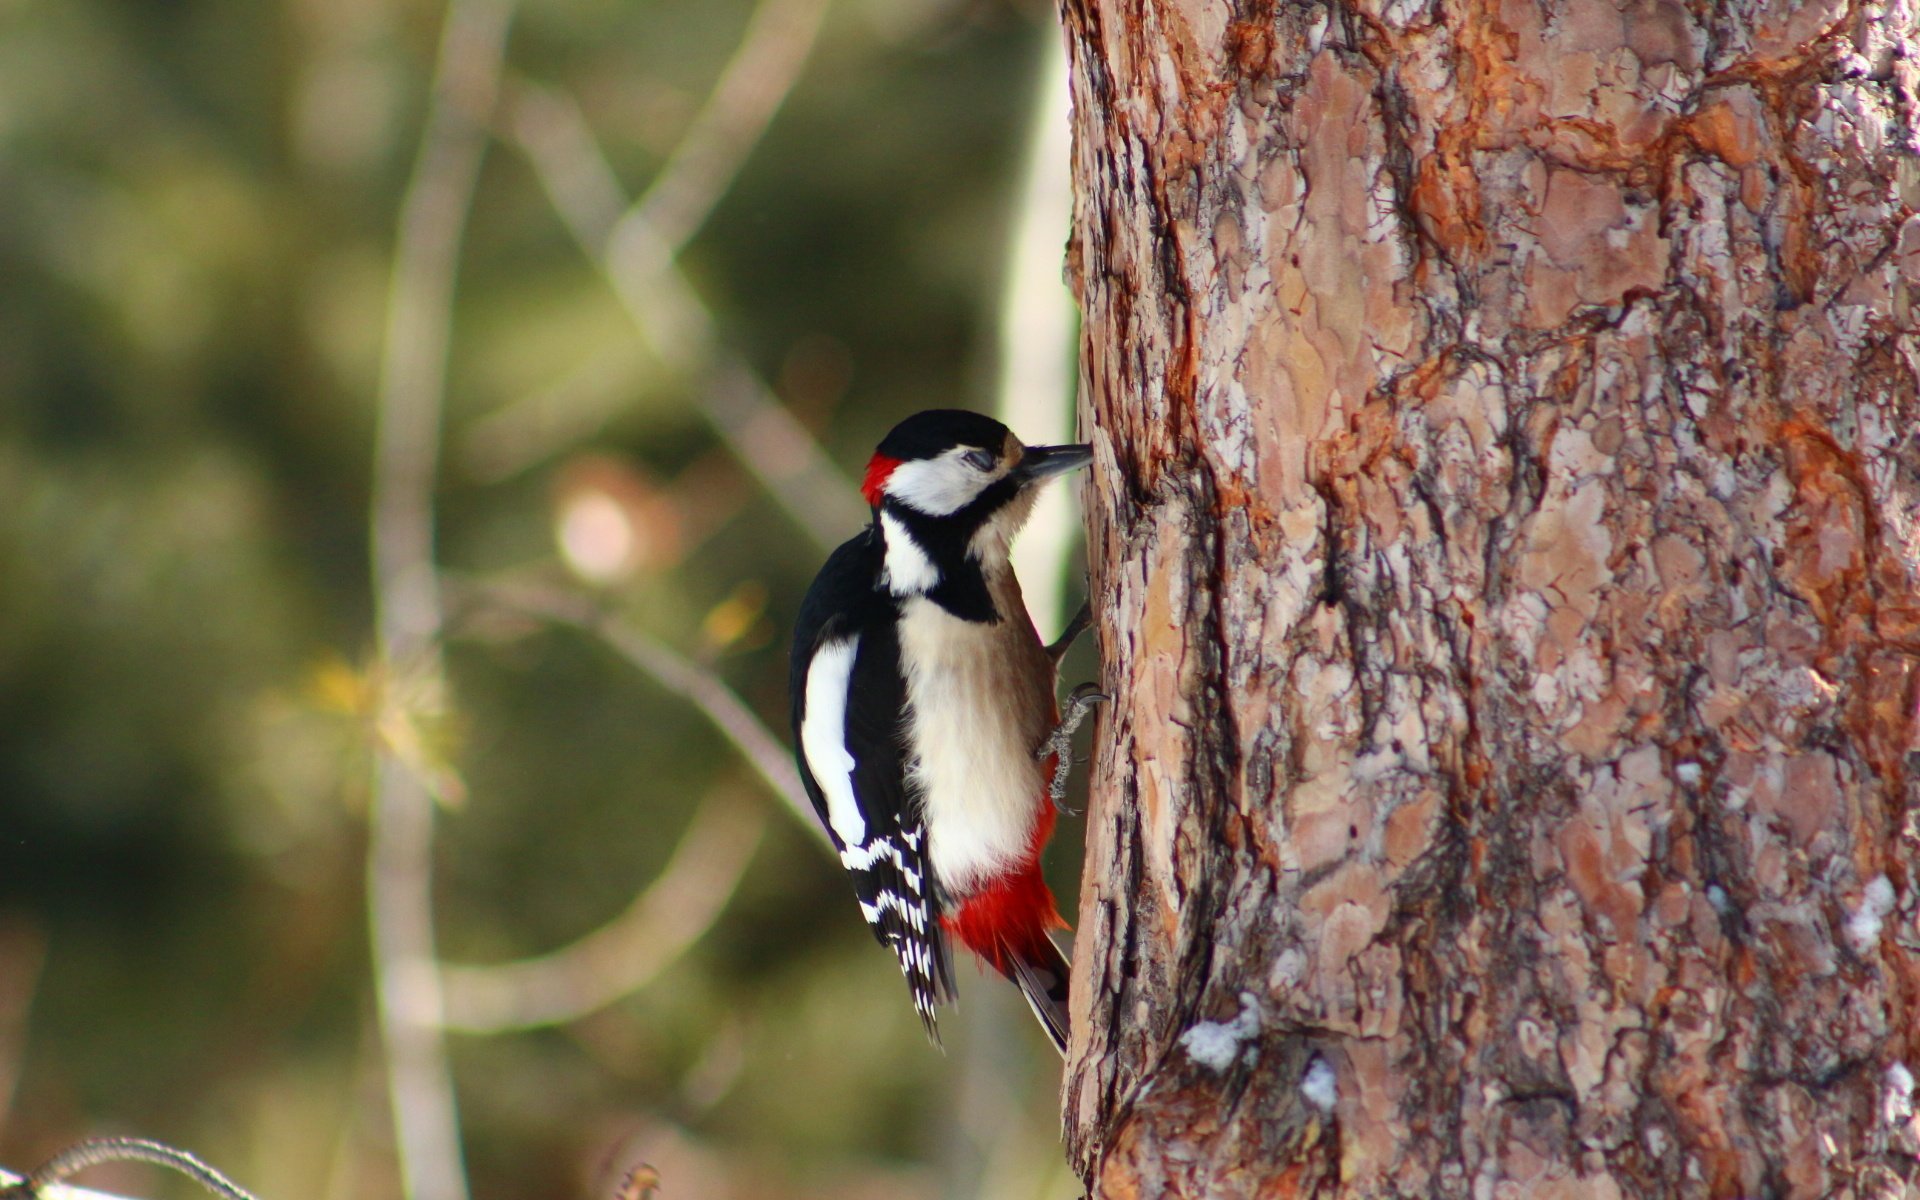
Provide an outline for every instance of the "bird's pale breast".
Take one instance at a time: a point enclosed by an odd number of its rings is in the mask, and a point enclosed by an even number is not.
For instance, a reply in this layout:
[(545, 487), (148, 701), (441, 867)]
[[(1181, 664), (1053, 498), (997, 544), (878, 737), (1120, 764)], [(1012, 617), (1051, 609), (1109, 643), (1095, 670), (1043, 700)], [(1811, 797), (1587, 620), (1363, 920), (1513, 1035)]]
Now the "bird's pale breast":
[(936, 876), (955, 896), (964, 897), (973, 883), (1015, 864), (1029, 849), (1037, 806), (1045, 801), (1045, 779), (1034, 752), (1050, 731), (1054, 709), (1054, 669), (1034, 630), (1010, 568), (989, 572), (988, 585), (1003, 619), (991, 624), (961, 620), (924, 597), (905, 600), (900, 630), (903, 659), (908, 665), (910, 776), (928, 825), (929, 853)]

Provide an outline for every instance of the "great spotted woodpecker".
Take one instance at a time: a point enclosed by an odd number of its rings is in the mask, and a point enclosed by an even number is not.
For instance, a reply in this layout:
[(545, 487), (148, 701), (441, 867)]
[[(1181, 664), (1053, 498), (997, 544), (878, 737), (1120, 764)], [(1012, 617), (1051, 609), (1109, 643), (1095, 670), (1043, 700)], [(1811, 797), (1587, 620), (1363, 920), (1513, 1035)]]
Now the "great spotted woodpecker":
[(1024, 446), (1003, 424), (982, 415), (937, 409), (908, 418), (887, 434), (868, 464), (862, 491), (872, 508), (871, 524), (833, 553), (806, 595), (797, 624), (791, 658), (792, 713), (800, 774), (853, 882), (860, 909), (879, 941), (896, 955), (930, 1039), (939, 1044), (934, 1008), (955, 994), (946, 940), (949, 934), (1018, 986), (1057, 1049), (1066, 1051), (1068, 966), (1047, 931), (1065, 927), (1041, 872), (1040, 855), (1051, 833), (1065, 775), (1067, 738), (1098, 694), (1081, 689), (1062, 722), (1056, 699), (1056, 658), (1084, 620), (1052, 647), (1041, 645), (1009, 562), (1009, 543), (1030, 514), (1040, 483), (1089, 462), (1086, 445)]

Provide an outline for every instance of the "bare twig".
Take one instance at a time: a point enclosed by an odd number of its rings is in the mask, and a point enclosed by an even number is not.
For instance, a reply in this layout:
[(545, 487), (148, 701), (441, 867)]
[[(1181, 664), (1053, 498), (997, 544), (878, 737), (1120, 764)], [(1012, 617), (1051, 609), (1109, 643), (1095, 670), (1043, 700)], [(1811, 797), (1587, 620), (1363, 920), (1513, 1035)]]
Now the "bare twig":
[[(559, 214), (583, 252), (612, 287), (642, 340), (669, 370), (696, 380), (707, 417), (729, 446), (795, 520), (823, 546), (835, 545), (857, 526), (862, 516), (850, 482), (753, 370), (719, 343), (712, 316), (673, 261), (680, 245), (647, 222), (645, 200), (620, 217), (622, 189), (579, 112), (568, 99), (528, 85), (514, 90), (508, 123)], [(755, 18), (755, 38), (778, 25)], [(676, 199), (673, 211), (685, 213), (692, 204)], [(692, 231), (685, 216), (677, 216), (684, 234)], [(723, 121), (706, 127), (697, 122), (695, 128), (728, 129)], [(735, 58), (754, 57), (749, 44)]]
[[(54, 1189), (66, 1179), (93, 1166), (112, 1162), (139, 1161), (166, 1167), (186, 1176), (209, 1192), (226, 1200), (256, 1200), (253, 1196), (192, 1154), (152, 1140), (123, 1137), (88, 1139), (64, 1149), (17, 1181), (0, 1172), (0, 1200), (56, 1200), (58, 1193)], [(97, 1193), (79, 1193), (79, 1189), (58, 1188), (70, 1194), (101, 1196)]]
[[(644, 341), (667, 366), (687, 374), (711, 354), (712, 323), (688, 296), (653, 297), (657, 287), (685, 289), (678, 277), (661, 284), (658, 277), (674, 271), (673, 260), (702, 225), (778, 112), (811, 52), (825, 14), (827, 0), (766, 0), (753, 14), (742, 40), (685, 135), (643, 194), (629, 205), (578, 110), (568, 99), (524, 81), (512, 87), (511, 134), (528, 149), (557, 208), (583, 249), (628, 304)], [(512, 472), (564, 440), (592, 432), (610, 416), (605, 387), (610, 375), (600, 355), (559, 382), (476, 423), (468, 438), (468, 456), (482, 472), (496, 476)], [(790, 476), (799, 467), (815, 469), (825, 461), (798, 423), (769, 418), (751, 389), (742, 404), (733, 385), (709, 412), (731, 444), (736, 427), (753, 443), (739, 448), (750, 466)], [(761, 386), (767, 404), (779, 405)]]
[[(696, 234), (788, 96), (812, 50), (826, 10), (826, 0), (765, 0), (752, 15), (746, 32), (706, 102), (671, 155), (641, 197), (627, 211), (609, 237), (610, 258), (619, 265), (628, 230), (671, 258)], [(659, 268), (643, 262), (621, 267), (642, 272)]]
[[(373, 585), (380, 650), (388, 691), (382, 725), (409, 728), (421, 707), (437, 705), (441, 691), (437, 644), (442, 617), (433, 549), (433, 497), (458, 254), (496, 100), (511, 0), (451, 0), (445, 17), (430, 113), (402, 208), (393, 271), (381, 383), (372, 509)], [(404, 1195), (410, 1200), (465, 1200), (467, 1189), (453, 1088), (442, 1039), (431, 903), (431, 859), (435, 801), (427, 779), (388, 738), (378, 748), (370, 833), (367, 887), (378, 1010)]]
[(458, 252), (486, 138), (485, 122), (495, 102), (510, 0), (450, 0), (435, 81), (435, 97), (401, 213), (391, 285), (380, 386), (380, 408), (374, 486), (374, 570), (379, 592), (381, 638), (390, 648), (417, 655), (432, 645), (439, 621), (433, 562), (432, 493), (438, 458), (442, 402)]
[(733, 801), (709, 799), (701, 804), (673, 856), (658, 878), (618, 917), (565, 948), (538, 957), (488, 966), (442, 966), (446, 1027), (463, 1032), (485, 1034), (561, 1024), (584, 1017), (645, 986), (710, 927), (738, 886), (765, 829), (765, 815)]
[(587, 600), (558, 589), (516, 585), (495, 585), (476, 591), (473, 599), (592, 634), (658, 683), (696, 706), (741, 754), (793, 817), (825, 847), (825, 837), (806, 797), (790, 754), (720, 678), (646, 635), (614, 620)]

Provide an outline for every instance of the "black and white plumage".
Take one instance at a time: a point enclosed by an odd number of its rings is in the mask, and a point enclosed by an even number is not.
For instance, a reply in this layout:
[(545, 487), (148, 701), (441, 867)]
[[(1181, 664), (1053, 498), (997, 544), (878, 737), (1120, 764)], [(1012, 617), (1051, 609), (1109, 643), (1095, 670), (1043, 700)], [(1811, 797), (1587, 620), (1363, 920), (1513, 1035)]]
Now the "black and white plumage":
[(1049, 793), (1057, 718), (1053, 662), (1034, 631), (1007, 558), (1009, 543), (1030, 511), (1037, 484), (1089, 460), (1086, 446), (1025, 447), (1000, 423), (976, 414), (943, 409), (908, 418), (883, 441), (869, 465), (863, 490), (872, 506), (873, 523), (834, 552), (808, 592), (796, 626), (791, 677), (795, 740), (802, 779), (851, 877), (863, 916), (898, 960), (930, 1036), (937, 1040), (934, 1009), (954, 994), (946, 936), (953, 935), (1019, 986), (1055, 1045), (1065, 1049), (1067, 963), (1046, 932), (1063, 926), (1038, 864), (1055, 816)]
[(934, 1008), (954, 995), (950, 965), (927, 864), (925, 824), (907, 796), (905, 752), (898, 732), (906, 697), (890, 603), (870, 587), (883, 552), (872, 528), (836, 549), (807, 595), (796, 626), (791, 682), (797, 754), (804, 784), (852, 881), (861, 912), (881, 942), (894, 952), (930, 1036), (935, 1036)]

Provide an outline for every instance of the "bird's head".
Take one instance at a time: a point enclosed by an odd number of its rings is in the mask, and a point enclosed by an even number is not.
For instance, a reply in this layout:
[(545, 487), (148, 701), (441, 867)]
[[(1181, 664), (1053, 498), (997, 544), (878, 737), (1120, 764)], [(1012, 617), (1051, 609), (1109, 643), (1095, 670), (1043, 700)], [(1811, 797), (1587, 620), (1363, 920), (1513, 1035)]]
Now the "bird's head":
[(985, 517), (1045, 480), (1089, 463), (1091, 455), (1088, 445), (1026, 446), (1003, 424), (987, 416), (963, 410), (931, 410), (916, 414), (899, 423), (882, 441), (869, 462), (862, 491), (874, 509), (898, 508), (926, 518)]
[(1088, 445), (1026, 446), (997, 420), (964, 410), (930, 410), (905, 419), (890, 432), (870, 459), (862, 488), (888, 546), (888, 584), (897, 594), (926, 593), (957, 571), (965, 572), (967, 560), (990, 571), (1005, 562), (1009, 541), (1028, 517), (1041, 482), (1089, 463), (1092, 451)]

